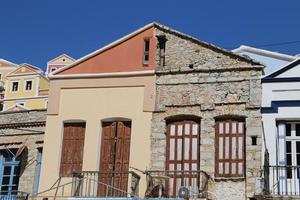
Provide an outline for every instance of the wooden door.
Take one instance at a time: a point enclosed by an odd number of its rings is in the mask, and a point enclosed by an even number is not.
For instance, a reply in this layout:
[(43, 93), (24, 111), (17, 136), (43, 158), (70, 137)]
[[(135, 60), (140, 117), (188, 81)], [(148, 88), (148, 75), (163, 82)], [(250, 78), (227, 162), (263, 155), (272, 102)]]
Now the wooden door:
[(65, 123), (64, 126), (63, 140), (62, 149), (61, 159), (60, 170), (60, 176), (64, 177), (68, 176), (72, 176), (72, 173), (77, 172), (81, 172), (82, 170), (83, 156), (84, 147), (85, 131), (85, 123)]
[(191, 187), (189, 188), (196, 191), (199, 186), (199, 174), (198, 170), (200, 170), (200, 124), (192, 120), (182, 120), (180, 121), (172, 122), (168, 124), (167, 129), (167, 134), (166, 169), (170, 178), (167, 183), (167, 191), (170, 197), (175, 197), (178, 195), (178, 191), (181, 186)]
[(126, 196), (126, 193), (120, 191), (127, 191), (128, 177), (129, 163), (130, 149), (131, 127), (131, 122), (125, 122), (117, 121), (115, 122), (104, 122), (102, 132), (101, 154), (100, 161), (100, 172), (99, 179), (100, 183), (98, 193), (101, 196), (109, 196), (111, 197)]

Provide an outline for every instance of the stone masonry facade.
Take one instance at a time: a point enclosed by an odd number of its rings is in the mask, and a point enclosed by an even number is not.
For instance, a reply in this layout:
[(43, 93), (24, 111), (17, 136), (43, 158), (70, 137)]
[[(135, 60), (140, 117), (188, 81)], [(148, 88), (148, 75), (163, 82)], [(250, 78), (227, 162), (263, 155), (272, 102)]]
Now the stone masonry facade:
[[(263, 66), (253, 61), (237, 56), (206, 43), (200, 41), (168, 28), (158, 26), (155, 30), (155, 36), (164, 36), (167, 38), (165, 52), (165, 66), (161, 66), (156, 72), (156, 109), (153, 114), (151, 140), (151, 170), (166, 170), (166, 118), (181, 115), (187, 115), (198, 116), (201, 120), (200, 125), (201, 129), (200, 150), (200, 169), (204, 171), (210, 176), (208, 190), (212, 195), (218, 199), (224, 199), (236, 200), (252, 198), (255, 194), (255, 186), (261, 172), (261, 157), (262, 127), (260, 110), (261, 98), (261, 83), (260, 79), (263, 72)], [(246, 161), (245, 177), (241, 178), (221, 178), (215, 177), (215, 117), (227, 117), (225, 116), (244, 117), (246, 126), (246, 133), (245, 137)], [(257, 144), (252, 145), (252, 137), (257, 138)]]
[(21, 166), (19, 184), (18, 190), (27, 193), (32, 194), (34, 190), (34, 182), (37, 165), (37, 161), (38, 149), (43, 147), (43, 143), (44, 133), (46, 117), (46, 110), (34, 110), (30, 111), (20, 111), (14, 112), (0, 113), (0, 150), (13, 149), (18, 149), (22, 146), (26, 146), (25, 147), (20, 156)]

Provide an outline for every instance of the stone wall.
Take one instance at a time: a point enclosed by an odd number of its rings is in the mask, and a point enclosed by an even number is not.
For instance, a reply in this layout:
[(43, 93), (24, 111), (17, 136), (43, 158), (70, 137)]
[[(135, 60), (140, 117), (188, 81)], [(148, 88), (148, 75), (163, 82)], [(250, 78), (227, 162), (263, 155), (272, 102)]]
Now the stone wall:
[[(164, 118), (177, 115), (193, 115), (201, 118), (200, 169), (209, 174), (211, 178), (208, 190), (212, 193), (219, 199), (241, 199), (253, 196), (255, 191), (255, 184), (256, 178), (260, 176), (262, 131), (261, 122), (260, 106), (261, 96), (261, 84), (260, 79), (263, 67), (257, 63), (243, 59), (224, 51), (180, 34), (175, 31), (157, 28), (155, 32), (158, 35), (165, 35), (167, 39), (165, 55), (166, 57), (165, 66), (159, 68), (156, 73), (157, 77), (156, 84), (156, 109), (153, 114), (151, 142), (151, 168), (157, 170), (165, 170), (166, 132), (166, 122)], [(242, 178), (215, 178), (215, 118), (220, 116), (236, 116), (245, 117), (246, 121), (246, 177)], [(252, 145), (251, 136), (257, 136), (257, 145)]]
[[(33, 193), (34, 184), (34, 180), (37, 162), (38, 148), (42, 148), (43, 143), (45, 123), (35, 124), (34, 123), (39, 122), (46, 122), (46, 110), (34, 110), (32, 111), (25, 111), (4, 113), (0, 113), (0, 150), (9, 149), (18, 149), (25, 144), (26, 147), (20, 157), (21, 159), (21, 169), (18, 190), (29, 193)], [(3, 127), (4, 124), (8, 124), (12, 125), (15, 124), (15, 126), (7, 128)], [(28, 123), (33, 123), (32, 125), (28, 127), (27, 126)]]

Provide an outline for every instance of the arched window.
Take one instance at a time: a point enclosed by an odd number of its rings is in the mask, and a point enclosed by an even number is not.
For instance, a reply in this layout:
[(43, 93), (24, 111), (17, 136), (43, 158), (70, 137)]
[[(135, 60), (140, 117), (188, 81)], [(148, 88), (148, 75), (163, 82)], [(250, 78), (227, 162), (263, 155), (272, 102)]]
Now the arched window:
[(245, 171), (245, 119), (237, 119), (231, 118), (233, 119), (220, 119), (216, 120), (216, 149), (215, 154), (216, 162), (215, 160), (216, 165), (216, 169), (215, 169), (217, 177), (244, 177)]
[(199, 177), (197, 171), (200, 170), (200, 119), (192, 119), (187, 118), (183, 119), (178, 119), (174, 121), (169, 121), (167, 124), (167, 138), (166, 161), (166, 169), (169, 173), (170, 178), (167, 184), (167, 191), (170, 196), (177, 196), (178, 190), (181, 186), (199, 186)]

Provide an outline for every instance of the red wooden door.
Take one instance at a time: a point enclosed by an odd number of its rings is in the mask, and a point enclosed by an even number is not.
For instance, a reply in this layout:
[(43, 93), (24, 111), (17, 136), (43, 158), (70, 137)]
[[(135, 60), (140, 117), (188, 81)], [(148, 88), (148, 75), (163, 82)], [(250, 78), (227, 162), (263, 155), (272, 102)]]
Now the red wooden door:
[(120, 191), (127, 191), (128, 177), (129, 163), (130, 149), (131, 127), (131, 122), (122, 122), (103, 122), (102, 140), (101, 147), (100, 168), (100, 172), (99, 179), (100, 183), (99, 187), (98, 192), (100, 196), (112, 196), (110, 197), (126, 196), (126, 193)]
[(199, 187), (199, 175), (198, 170), (200, 170), (200, 124), (192, 120), (183, 120), (179, 121), (168, 123), (167, 130), (167, 134), (166, 169), (170, 173), (167, 175), (171, 178), (167, 182), (167, 191), (170, 197), (175, 197), (178, 195), (178, 191), (181, 186)]

